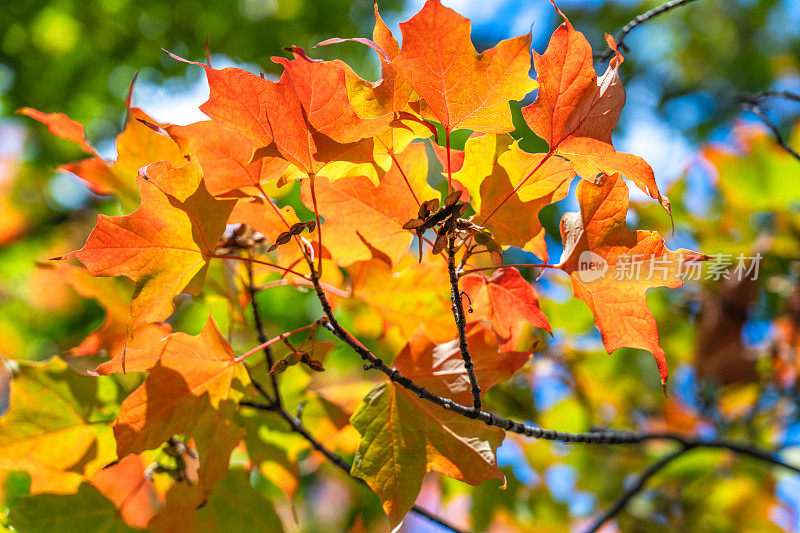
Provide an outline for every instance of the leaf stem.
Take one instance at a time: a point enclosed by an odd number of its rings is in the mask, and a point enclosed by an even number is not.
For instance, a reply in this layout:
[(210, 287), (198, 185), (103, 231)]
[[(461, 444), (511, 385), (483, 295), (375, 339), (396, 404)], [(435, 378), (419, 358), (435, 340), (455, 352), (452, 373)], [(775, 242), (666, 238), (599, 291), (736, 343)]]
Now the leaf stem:
[(319, 321), (316, 321), (308, 325), (297, 328), (289, 332), (283, 333), (277, 336), (267, 340), (245, 353), (235, 358), (234, 361), (238, 363), (246, 359), (255, 353), (272, 345), (294, 334), (317, 327)]
[(503, 198), (481, 222), (480, 225), (485, 225), (498, 210), (504, 204), (519, 190), (538, 169), (542, 167), (547, 160), (554, 154), (554, 149), (551, 149), (534, 168), (530, 171), (526, 177), (522, 179), (518, 185)]
[(208, 257), (220, 259), (228, 259), (237, 260), (264, 265), (288, 273), (293, 274), (307, 280), (306, 275), (304, 275), (292, 269), (284, 267), (265, 261), (246, 256), (242, 256), (223, 254), (212, 254)]
[(322, 275), (322, 255), (323, 245), (322, 228), (319, 213), (315, 188), (315, 175), (312, 173), (309, 174), (310, 182), (310, 187), (314, 212), (316, 227), (318, 234), (318, 260), (317, 275), (321, 277)]
[(390, 149), (383, 141), (376, 137), (379, 141), (386, 149), (396, 167), (403, 178), (413, 198), (418, 206), (418, 207), (422, 205), (412, 187), (408, 178), (402, 167), (399, 162), (394, 152), (393, 147)]
[(499, 266), (491, 266), (487, 267), (475, 268), (459, 272), (459, 277), (472, 273), (503, 268), (508, 268), (512, 267), (521, 268), (551, 268), (555, 269), (559, 268), (559, 265), (549, 264), (506, 264)]
[(450, 132), (449, 128), (444, 128), (446, 145), (447, 170), (448, 174), (448, 195), (452, 193), (452, 177), (451, 154), (451, 145)]

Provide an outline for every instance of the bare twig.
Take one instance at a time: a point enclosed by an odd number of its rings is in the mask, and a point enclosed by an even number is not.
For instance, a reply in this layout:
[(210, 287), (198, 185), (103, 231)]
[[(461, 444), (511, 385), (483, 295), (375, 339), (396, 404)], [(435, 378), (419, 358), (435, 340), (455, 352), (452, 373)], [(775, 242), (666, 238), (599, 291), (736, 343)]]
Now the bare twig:
[[(644, 13), (639, 15), (625, 25), (617, 36), (616, 41), (617, 47), (627, 52), (627, 49), (624, 44), (624, 40), (629, 33), (636, 27), (641, 24), (645, 23), (654, 18), (680, 6), (694, 2), (696, 0), (670, 0)], [(609, 48), (598, 58), (600, 62), (608, 61), (615, 52)]]
[[(266, 345), (267, 339), (256, 298), (258, 290), (254, 285), (254, 281), (252, 264), (248, 262), (246, 265), (248, 277), (247, 282), (247, 289), (250, 297), (251, 305), (253, 312), (254, 324), (257, 332), (258, 342), (262, 345), (267, 365), (267, 373), (273, 366), (273, 360), (270, 346)], [(272, 399), (277, 406), (282, 404), (277, 379), (277, 375), (270, 374), (274, 397)], [(258, 390), (257, 381), (250, 375), (251, 380)], [(250, 374), (249, 367), (248, 374)], [(260, 391), (264, 395), (262, 391)]]
[(635, 484), (627, 489), (614, 504), (587, 529), (587, 533), (595, 533), (608, 521), (612, 519), (623, 510), (629, 501), (642, 490), (649, 479), (669, 464), (692, 448), (687, 446), (680, 446), (682, 447), (664, 456), (656, 462), (651, 465), (640, 475)]
[(456, 271), (455, 260), (456, 250), (455, 243), (456, 239), (455, 235), (448, 236), (448, 267), (451, 290), (451, 300), (452, 312), (457, 326), (460, 351), (469, 380), (473, 399), (473, 409), (480, 412), (481, 406), (481, 389), (476, 377), (473, 364), (466, 337), (466, 318), (464, 312), (461, 291), (459, 287), (459, 278)]
[(766, 90), (756, 93), (746, 93), (742, 92), (737, 95), (740, 101), (754, 99), (758, 101), (772, 97), (782, 98), (800, 103), (800, 95), (787, 91)]
[(766, 113), (767, 107), (765, 100), (770, 97), (779, 97), (795, 101), (800, 103), (800, 95), (795, 94), (787, 91), (768, 91), (753, 94), (751, 93), (741, 93), (737, 94), (737, 99), (742, 105), (744, 109), (751, 112), (763, 122), (772, 133), (778, 145), (800, 162), (800, 154), (789, 145), (783, 137), (776, 123), (770, 119)]

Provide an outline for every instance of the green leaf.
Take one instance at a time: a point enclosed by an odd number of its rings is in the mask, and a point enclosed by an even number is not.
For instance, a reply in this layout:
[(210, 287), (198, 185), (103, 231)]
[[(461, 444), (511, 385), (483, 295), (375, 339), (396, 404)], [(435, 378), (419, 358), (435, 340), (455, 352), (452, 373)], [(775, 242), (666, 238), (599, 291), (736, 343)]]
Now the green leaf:
[(124, 533), (140, 531), (127, 526), (122, 519), (115, 505), (90, 484), (82, 483), (77, 493), (72, 495), (42, 494), (22, 499), (19, 505), (10, 511), (10, 523), (19, 531), (23, 533), (72, 533), (85, 532)]

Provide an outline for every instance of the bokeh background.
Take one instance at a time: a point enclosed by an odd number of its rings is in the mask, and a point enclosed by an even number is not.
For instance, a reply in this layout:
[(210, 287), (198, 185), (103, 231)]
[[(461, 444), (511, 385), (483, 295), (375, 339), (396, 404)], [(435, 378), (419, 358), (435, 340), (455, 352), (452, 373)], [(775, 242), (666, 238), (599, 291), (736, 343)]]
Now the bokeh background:
[[(671, 248), (688, 247), (710, 254), (763, 254), (758, 281), (703, 280), (676, 291), (653, 291), (650, 298), (673, 375), (669, 400), (662, 396), (650, 355), (630, 349), (605, 355), (585, 305), (569, 299), (570, 291), (562, 278), (545, 276), (537, 285), (556, 335), (527, 371), (492, 393), (491, 400), (505, 412), (547, 427), (580, 432), (593, 425), (674, 430), (740, 438), (781, 450), (782, 458), (800, 463), (800, 423), (797, 349), (800, 324), (800, 163), (779, 147), (757, 117), (743, 108), (736, 95), (771, 90), (800, 92), (800, 4), (795, 0), (697, 0), (631, 31), (622, 74), (628, 98), (613, 140), (618, 150), (640, 155), (653, 165), (660, 188), (673, 199), (674, 233), (665, 214), (632, 191), (635, 207), (628, 224), (661, 231)], [(379, 66), (367, 49), (354, 43), (310, 51), (313, 45), (328, 38), (370, 35), (373, 21), (371, 0), (51, 0), (4, 0), (0, 9), (0, 355), (11, 360), (42, 360), (74, 347), (103, 320), (104, 311), (95, 301), (83, 299), (55, 272), (36, 264), (80, 246), (98, 213), (119, 214), (119, 205), (91, 193), (72, 175), (55, 167), (81, 157), (78, 149), (13, 111), (24, 106), (65, 114), (85, 124), (89, 139), (111, 160), (125, 116), (124, 99), (135, 72), (139, 73), (132, 101), (160, 122), (187, 124), (204, 118), (197, 108), (209, 94), (202, 70), (171, 60), (161, 49), (200, 61), (208, 48), (214, 68), (233, 65), (269, 75), (279, 73), (269, 58), (291, 43), (306, 48), (313, 57), (346, 59), (364, 78), (376, 79)], [(420, 500), (453, 516), (466, 515), (478, 529), (514, 530), (535, 524), (543, 531), (575, 526), (607, 506), (659, 450), (612, 450), (521, 441), (510, 437), (499, 451), (510, 482), (506, 492), (487, 485), (467, 490), (446, 479), (429, 478)], [(800, 527), (800, 477), (711, 451), (697, 452), (675, 463), (631, 503), (617, 525), (623, 530), (752, 531), (797, 531)], [(480, 51), (507, 37), (532, 31), (534, 48), (542, 53), (559, 18), (546, 0), (443, 0), (473, 22), (473, 40)], [(343, 530), (381, 520), (375, 498), (331, 475), (306, 479), (299, 509), (310, 532), (315, 524), (335, 524)], [(625, 23), (659, 2), (564, 0), (558, 4), (600, 53), (605, 49), (603, 33), (616, 34)], [(288, 291), (266, 291), (263, 296), (270, 325), (283, 332), (317, 317), (314, 304)], [(800, 103), (769, 97), (766, 111), (795, 149), (800, 148)], [(201, 298), (180, 307), (175, 328), (196, 334), (215, 301)], [(422, 0), (380, 0), (381, 12), (394, 31), (422, 6)], [(569, 198), (543, 212), (553, 258), (560, 256), (558, 219), (575, 205)], [(5, 505), (26, 493), (25, 477), (6, 478)], [(528, 150), (541, 150), (544, 145), (521, 122), (515, 134)], [(435, 527), (411, 516), (404, 527), (414, 531), (435, 531)], [(430, 182), (440, 179), (433, 164)], [(285, 201), (297, 200), (296, 190)]]

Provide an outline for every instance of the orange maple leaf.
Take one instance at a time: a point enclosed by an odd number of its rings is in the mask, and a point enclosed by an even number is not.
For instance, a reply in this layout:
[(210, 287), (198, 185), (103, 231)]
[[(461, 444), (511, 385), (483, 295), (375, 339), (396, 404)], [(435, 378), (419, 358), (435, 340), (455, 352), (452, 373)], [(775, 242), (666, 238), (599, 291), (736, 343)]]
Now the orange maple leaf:
[(536, 100), (522, 109), (523, 117), (534, 132), (548, 143), (551, 154), (557, 154), (572, 162), (576, 172), (585, 179), (592, 180), (600, 173), (621, 173), (651, 197), (658, 200), (669, 213), (669, 199), (660, 194), (650, 166), (639, 157), (629, 154), (617, 154), (613, 146), (611, 135), (625, 102), (625, 92), (618, 73), (623, 57), (617, 50), (613, 38), (607, 35), (606, 40), (615, 53), (605, 73), (599, 78), (594, 70), (592, 50), (584, 35), (575, 29), (567, 17), (550, 1), (565, 21), (556, 29), (544, 54), (534, 52), (533, 59), (540, 85)]
[(578, 185), (577, 196), (581, 208), (580, 213), (567, 213), (562, 217), (561, 230), (564, 249), (560, 268), (570, 275), (575, 296), (587, 303), (593, 313), (596, 324), (601, 333), (606, 350), (610, 353), (623, 346), (648, 350), (654, 355), (662, 382), (665, 386), (668, 375), (665, 353), (660, 346), (656, 322), (647, 305), (645, 294), (649, 288), (660, 287), (676, 288), (682, 286), (681, 269), (684, 262), (705, 259), (702, 254), (682, 249), (673, 252), (666, 248), (663, 238), (655, 231), (630, 231), (626, 224), (629, 190), (619, 173), (603, 177), (599, 186), (582, 180)]
[[(348, 266), (356, 262), (369, 260), (373, 254), (372, 247), (389, 257), (392, 264), (397, 264), (407, 252), (414, 236), (403, 228), (404, 224), (416, 217), (419, 207), (418, 200), (430, 199), (424, 196), (435, 192), (427, 186), (427, 158), (423, 144), (412, 144), (402, 153), (398, 155), (390, 170), (381, 179), (380, 184), (376, 187), (365, 177), (346, 178), (331, 182), (324, 178), (316, 181), (317, 204), (321, 215), (325, 218), (325, 246), (339, 265)], [(302, 198), (305, 205), (311, 208), (313, 204), (309, 185), (303, 183)]]
[(242, 395), (231, 386), (237, 375), (242, 379), (244, 370), (238, 363), (230, 346), (210, 317), (198, 336), (175, 333), (131, 356), (131, 363), (140, 369), (150, 366), (147, 379), (122, 402), (114, 427), (118, 457), (158, 447), (174, 435), (185, 434), (194, 439), (199, 452), (200, 464), (198, 486), (185, 489), (190, 493), (181, 496), (194, 502), (194, 508), (203, 501), (209, 489), (227, 473), (230, 454), (244, 436), (244, 430), (232, 422), (236, 400)]
[[(82, 249), (66, 254), (63, 259), (74, 257), (83, 263), (93, 276), (126, 276), (136, 283), (128, 328), (129, 334), (144, 323), (164, 321), (173, 311), (172, 298), (183, 291), (198, 293), (202, 286), (209, 259), (220, 236), (235, 202), (228, 200), (217, 200), (208, 194), (202, 181), (195, 182), (195, 190), (190, 196), (188, 184), (166, 180), (171, 191), (179, 194), (183, 201), (164, 192), (156, 184), (139, 177), (138, 183), (142, 199), (142, 205), (131, 215), (112, 217), (99, 214), (97, 224)], [(192, 174), (187, 170), (173, 168), (168, 164), (163, 169), (171, 168), (173, 173)]]
[(373, 163), (373, 141), (369, 137), (388, 127), (389, 119), (361, 119), (349, 103), (343, 63), (311, 60), (299, 47), (289, 47), (295, 59), (272, 57), (273, 61), (282, 65), (284, 70), (278, 82), (273, 82), (234, 67), (219, 70), (169, 54), (175, 59), (204, 67), (210, 86), (210, 99), (199, 108), (222, 127), (236, 131), (252, 141), (257, 149), (253, 158), (281, 156), (307, 175), (316, 175), (328, 164), (350, 166)]
[(462, 287), (468, 296), (472, 313), (467, 314), (467, 322), (471, 323), (483, 320), (489, 321), (493, 330), (503, 342), (500, 347), (501, 350), (512, 350), (516, 348), (526, 324), (551, 331), (549, 322), (539, 306), (537, 294), (529, 282), (524, 279), (516, 268), (499, 268), (490, 278), (478, 273), (468, 274), (462, 278)]
[(478, 55), (470, 39), (470, 21), (448, 8), (442, 6), (439, 0), (428, 0), (423, 8), (408, 21), (400, 25), (403, 36), (402, 50), (393, 61), (397, 70), (424, 102), (420, 109), (423, 117), (438, 120), (448, 132), (458, 127), (492, 133), (508, 132), (513, 130), (509, 100), (521, 100), (538, 85), (529, 77), (531, 36), (527, 35), (506, 40)]
[(235, 131), (224, 128), (212, 121), (202, 121), (185, 126), (170, 126), (166, 129), (187, 156), (195, 158), (202, 167), (206, 185), (210, 193), (215, 196), (238, 196), (242, 194), (258, 194), (256, 188), (259, 184), (277, 181), (290, 164), (283, 158), (266, 156), (253, 161), (255, 149), (254, 143)]
[(139, 204), (139, 196), (136, 184), (136, 177), (141, 168), (155, 161), (166, 160), (179, 167), (186, 162), (177, 144), (167, 136), (161, 134), (153, 128), (159, 129), (167, 125), (157, 123), (140, 109), (128, 107), (128, 118), (124, 129), (116, 139), (117, 158), (115, 162), (106, 161), (86, 139), (82, 125), (60, 113), (48, 114), (29, 108), (23, 108), (17, 111), (45, 124), (51, 133), (77, 144), (90, 158), (63, 165), (59, 167), (73, 173), (85, 182), (93, 192), (103, 195), (113, 195), (117, 197), (126, 211), (131, 211)]

